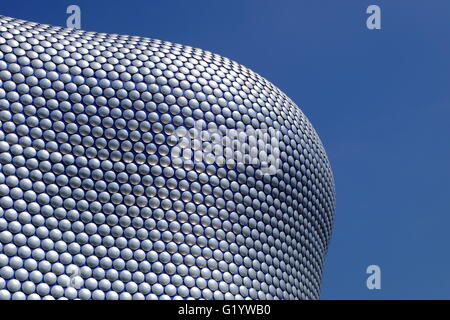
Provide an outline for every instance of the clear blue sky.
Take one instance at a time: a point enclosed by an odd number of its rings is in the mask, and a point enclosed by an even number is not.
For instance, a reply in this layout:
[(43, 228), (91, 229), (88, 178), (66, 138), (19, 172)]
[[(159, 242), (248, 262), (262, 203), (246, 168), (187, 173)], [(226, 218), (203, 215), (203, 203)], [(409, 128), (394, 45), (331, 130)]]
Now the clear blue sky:
[[(450, 298), (450, 0), (411, 0), (381, 1), (377, 0), (317, 1), (250, 0), (190, 1), (55, 1), (41, 0), (37, 1), (0, 1), (0, 14), (55, 25), (65, 25), (65, 9), (70, 4), (80, 4), (82, 12), (82, 30), (145, 36), (198, 47), (215, 52), (244, 64), (276, 84), (301, 107), (313, 123), (324, 143), (333, 167), (337, 190), (337, 211), (335, 227), (325, 266), (322, 293), (323, 299), (380, 299)], [(370, 292), (365, 285), (367, 265), (379, 264), (382, 271), (382, 290)], [(382, 8), (382, 30), (370, 31), (365, 27), (366, 9), (372, 3)]]

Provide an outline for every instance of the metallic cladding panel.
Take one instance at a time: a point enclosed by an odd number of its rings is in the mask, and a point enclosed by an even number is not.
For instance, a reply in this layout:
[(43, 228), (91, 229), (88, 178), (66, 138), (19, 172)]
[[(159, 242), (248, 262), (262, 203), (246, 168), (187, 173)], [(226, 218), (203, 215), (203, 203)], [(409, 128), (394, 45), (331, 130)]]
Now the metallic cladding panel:
[[(320, 139), (302, 111), (275, 86), (254, 72), (235, 62), (207, 51), (153, 39), (74, 30), (29, 22), (0, 16), (0, 299), (7, 299), (249, 299), (315, 299), (319, 297), (323, 262), (331, 232), (335, 205), (334, 184), (331, 169)], [(177, 128), (193, 129), (199, 122), (207, 132), (220, 132), (275, 129), (279, 160), (274, 172), (265, 172), (261, 163), (223, 162), (203, 158), (195, 162), (173, 155), (180, 150)]]

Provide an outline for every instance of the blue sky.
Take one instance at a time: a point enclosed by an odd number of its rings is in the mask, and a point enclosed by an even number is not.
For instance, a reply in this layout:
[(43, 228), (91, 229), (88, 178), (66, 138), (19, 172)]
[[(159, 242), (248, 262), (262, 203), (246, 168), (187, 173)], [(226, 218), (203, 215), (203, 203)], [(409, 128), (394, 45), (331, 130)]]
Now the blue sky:
[[(215, 52), (244, 64), (276, 84), (304, 110), (321, 136), (333, 167), (337, 191), (337, 211), (334, 231), (326, 262), (322, 290), (322, 299), (450, 299), (450, 112), (450, 2), (446, 0), (417, 1), (413, 0), (381, 1), (377, 0), (319, 1), (208, 0), (176, 1), (57, 1), (1, 1), (0, 14), (55, 25), (65, 25), (68, 4), (78, 4), (82, 11), (82, 30), (145, 36), (190, 45)], [(381, 290), (371, 291), (366, 288), (366, 267), (372, 264), (380, 265), (382, 274)], [(372, 4), (380, 5), (382, 12), (382, 30), (366, 29), (366, 8)]]

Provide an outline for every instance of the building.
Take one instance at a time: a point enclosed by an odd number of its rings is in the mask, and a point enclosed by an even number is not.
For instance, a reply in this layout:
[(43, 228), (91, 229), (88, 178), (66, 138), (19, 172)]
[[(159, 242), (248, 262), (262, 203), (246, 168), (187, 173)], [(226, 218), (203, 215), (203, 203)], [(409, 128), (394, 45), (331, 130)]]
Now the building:
[(331, 233), (335, 204), (334, 184), (330, 165), (319, 137), (299, 107), (270, 82), (240, 64), (207, 51), (153, 39), (80, 31), (29, 22), (0, 16), (0, 299), (7, 299), (292, 299), (315, 299), (319, 297), (323, 263)]

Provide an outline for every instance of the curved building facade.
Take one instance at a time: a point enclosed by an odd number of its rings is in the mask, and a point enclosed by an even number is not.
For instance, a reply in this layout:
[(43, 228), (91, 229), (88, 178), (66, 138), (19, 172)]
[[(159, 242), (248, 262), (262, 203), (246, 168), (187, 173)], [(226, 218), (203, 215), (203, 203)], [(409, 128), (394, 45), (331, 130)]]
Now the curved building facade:
[(207, 51), (153, 39), (66, 29), (0, 16), (0, 299), (315, 299), (319, 297), (323, 263), (331, 233), (335, 203), (334, 183), (329, 162), (319, 137), (299, 107), (270, 82), (240, 64)]

